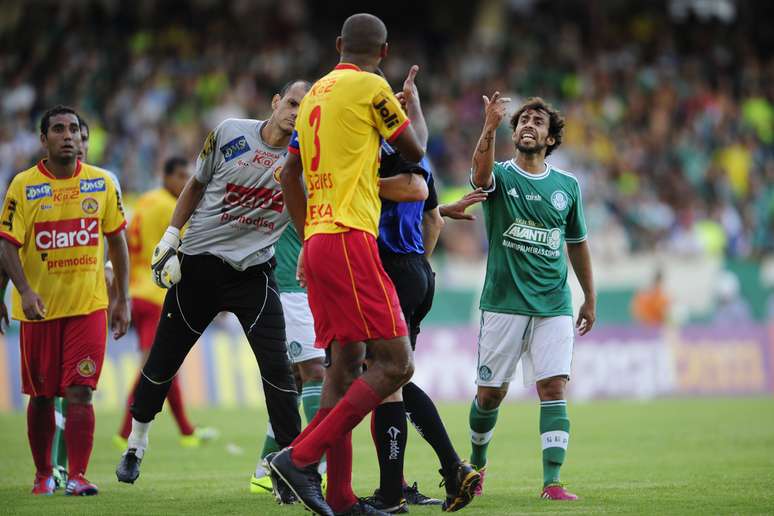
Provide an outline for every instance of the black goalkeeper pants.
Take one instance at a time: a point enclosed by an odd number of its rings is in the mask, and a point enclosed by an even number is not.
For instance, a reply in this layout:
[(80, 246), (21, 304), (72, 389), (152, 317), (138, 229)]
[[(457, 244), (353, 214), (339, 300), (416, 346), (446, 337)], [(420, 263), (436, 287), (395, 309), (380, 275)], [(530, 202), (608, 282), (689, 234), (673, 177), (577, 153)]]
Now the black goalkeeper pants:
[(141, 422), (149, 422), (160, 412), (171, 383), (191, 348), (218, 313), (224, 311), (232, 312), (239, 320), (258, 363), (269, 417), (273, 427), (277, 443), (282, 447), (288, 446), (300, 431), (300, 418), (297, 403), (297, 391), (286, 349), (285, 326), (281, 303), (273, 275), (274, 260), (239, 272), (219, 258), (211, 255), (181, 255), (182, 280), (168, 290), (153, 345), (140, 377), (131, 409), (133, 417)]

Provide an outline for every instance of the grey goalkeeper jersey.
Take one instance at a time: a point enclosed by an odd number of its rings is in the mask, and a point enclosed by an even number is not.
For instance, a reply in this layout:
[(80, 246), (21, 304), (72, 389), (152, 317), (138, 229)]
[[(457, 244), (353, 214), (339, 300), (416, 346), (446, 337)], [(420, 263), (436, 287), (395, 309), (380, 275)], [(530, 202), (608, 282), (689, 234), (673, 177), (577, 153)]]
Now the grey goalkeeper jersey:
[(266, 262), (275, 254), (273, 246), (289, 222), (289, 216), (285, 208), (279, 181), (279, 172), (285, 160), (287, 149), (268, 146), (261, 138), (260, 131), (264, 121), (241, 119), (227, 119), (208, 135), (196, 164), (195, 179), (206, 186), (203, 197), (193, 214), (183, 238), (181, 250), (185, 255), (209, 254), (219, 257), (238, 270)]

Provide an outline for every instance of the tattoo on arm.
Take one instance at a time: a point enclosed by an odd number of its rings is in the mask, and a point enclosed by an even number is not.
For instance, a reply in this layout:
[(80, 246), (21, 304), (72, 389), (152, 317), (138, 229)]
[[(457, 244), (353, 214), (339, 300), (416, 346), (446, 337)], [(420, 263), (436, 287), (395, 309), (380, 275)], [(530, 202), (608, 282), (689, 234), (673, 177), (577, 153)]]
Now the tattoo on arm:
[(483, 154), (490, 151), (493, 138), (493, 132), (489, 130), (482, 139), (482, 144), (479, 145), (478, 153)]

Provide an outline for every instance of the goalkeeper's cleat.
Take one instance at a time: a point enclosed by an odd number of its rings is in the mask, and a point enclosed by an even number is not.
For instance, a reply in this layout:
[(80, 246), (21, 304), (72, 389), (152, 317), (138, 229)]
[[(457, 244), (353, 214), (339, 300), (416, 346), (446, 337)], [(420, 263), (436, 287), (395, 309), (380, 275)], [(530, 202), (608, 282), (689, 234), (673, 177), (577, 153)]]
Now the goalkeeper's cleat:
[(55, 479), (53, 475), (44, 476), (36, 474), (36, 475), (32, 491), (31, 491), (33, 495), (53, 495), (57, 487)]
[(58, 465), (54, 465), (52, 469), (52, 473), (56, 484), (56, 489), (64, 489), (66, 486), (68, 473), (66, 468), (62, 466)]
[(574, 501), (580, 498), (576, 495), (567, 491), (561, 483), (553, 483), (544, 487), (540, 497), (543, 499), (565, 501)]
[(207, 427), (196, 427), (193, 434), (180, 436), (180, 446), (187, 448), (195, 448), (214, 440), (219, 436), (219, 432), (215, 428)]
[[(270, 482), (270, 491), (274, 496), (278, 504), (283, 505), (289, 505), (297, 503), (299, 500), (287, 484), (273, 470), (270, 465), (270, 463), (277, 454), (279, 452), (272, 452), (267, 454), (262, 461), (260, 469), (266, 471)], [(257, 469), (255, 473), (260, 473)]]
[(403, 488), (403, 495), (409, 505), (418, 505), (422, 506), (435, 505), (442, 505), (442, 500), (426, 496), (418, 490), (418, 487), (416, 481), (412, 486), (404, 485)]
[(69, 496), (92, 496), (98, 494), (98, 489), (96, 485), (88, 481), (81, 473), (68, 480), (65, 494)]
[(379, 489), (376, 489), (373, 495), (362, 499), (362, 501), (382, 512), (390, 514), (404, 514), (409, 512), (407, 501), (405, 497), (393, 502), (388, 501), (383, 498)]
[(442, 507), (443, 512), (454, 512), (460, 510), (471, 502), (474, 496), (475, 487), (480, 483), (480, 475), (468, 462), (460, 461), (451, 472), (444, 474), (443, 470), (440, 470), (443, 479), (440, 485), (446, 487), (446, 499)]
[(128, 446), (128, 442), (127, 439), (120, 435), (114, 435), (112, 439), (112, 441), (116, 448), (117, 448), (122, 451), (126, 450)]
[(274, 473), (287, 484), (290, 489), (309, 511), (324, 516), (334, 516), (334, 512), (326, 502), (321, 490), (321, 478), (317, 470), (317, 464), (301, 467), (296, 466), (293, 462), (291, 457), (292, 447), (288, 447), (279, 452), (271, 458), (269, 463)]
[(272, 481), (269, 475), (266, 474), (260, 477), (252, 476), (250, 482), (250, 492), (256, 494), (271, 494), (273, 490)]
[(142, 461), (141, 457), (137, 455), (137, 450), (133, 448), (129, 448), (122, 456), (116, 471), (116, 475), (119, 482), (129, 483), (133, 484), (140, 474), (140, 465)]
[(480, 476), (480, 480), (474, 491), (474, 496), (483, 496), (483, 487), (486, 474), (486, 465), (485, 465), (478, 469)]

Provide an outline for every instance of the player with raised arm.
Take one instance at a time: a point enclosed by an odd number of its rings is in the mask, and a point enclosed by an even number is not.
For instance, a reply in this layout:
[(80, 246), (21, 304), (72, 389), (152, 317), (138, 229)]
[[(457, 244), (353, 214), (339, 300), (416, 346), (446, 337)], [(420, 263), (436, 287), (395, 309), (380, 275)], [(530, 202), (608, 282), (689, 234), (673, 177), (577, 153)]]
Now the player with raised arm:
[[(272, 116), (267, 120), (227, 119), (208, 135), (197, 160), (195, 175), (189, 180), (178, 199), (170, 224), (153, 253), (151, 267), (155, 283), (168, 289), (153, 344), (134, 393), (132, 429), (116, 473), (119, 482), (133, 483), (140, 475), (140, 464), (148, 444), (148, 433), (151, 422), (162, 407), (170, 386), (189, 351), (219, 312), (230, 311), (238, 318), (258, 363), (268, 411), (279, 445), (286, 446), (298, 435), (300, 428), (296, 387), (286, 350), (284, 318), (274, 276), (274, 245), (289, 221), (278, 179), (278, 172), (284, 162), (298, 107), (309, 86), (308, 82), (297, 80), (291, 82), (272, 98)], [(180, 245), (180, 230), (190, 217), (190, 223)]]
[[(414, 104), (408, 106), (408, 119), (386, 81), (374, 73), (387, 51), (387, 31), (382, 21), (370, 14), (356, 14), (347, 19), (335, 44), (342, 58), (334, 70), (313, 85), (302, 104), (281, 181), (285, 199), (297, 231), (305, 236), (304, 250), (299, 262), (299, 276), (307, 282), (318, 347), (330, 347), (331, 365), (326, 373), (320, 411), (291, 447), (276, 454), (270, 465), (311, 511), (326, 515), (371, 513), (376, 510), (354, 496), (351, 486), (351, 430), (386, 397), (410, 380), (413, 368), (408, 332), (393, 284), (382, 267), (376, 243), (380, 206), (377, 176), (379, 146), (382, 138), (399, 150), (406, 159), (418, 162), (425, 152), (409, 121), (423, 117)], [(315, 465), (326, 451), (328, 460), (327, 504), (323, 498)], [(369, 355), (369, 369), (360, 375), (367, 348)]]
[(41, 142), (47, 150), (47, 158), (14, 178), (6, 194), (0, 228), (0, 264), (16, 287), (13, 298), (13, 317), (21, 321), (20, 338), (23, 392), (30, 395), (28, 410), (28, 434), (36, 470), (33, 494), (52, 494), (55, 488), (51, 458), (52, 444), (55, 428), (53, 397), (60, 396), (68, 400), (67, 423), (64, 430), (69, 466), (66, 495), (96, 495), (99, 489), (85, 478), (94, 437), (94, 412), (91, 399), (102, 369), (107, 337), (108, 298), (104, 275), (104, 234), (107, 238), (110, 257), (115, 269), (118, 297), (109, 317), (114, 339), (123, 336), (129, 324), (128, 255), (124, 231), (125, 223), (120, 195), (106, 172), (76, 159), (82, 139), (78, 114), (72, 108), (57, 106), (44, 113), (41, 122)]
[[(435, 405), (426, 393), (413, 382), (408, 382), (401, 389), (387, 397), (373, 412), (371, 429), (378, 456), (380, 471), (380, 484), (374, 495), (367, 498), (369, 504), (387, 513), (406, 513), (408, 504), (423, 505), (443, 504), (443, 510), (449, 512), (457, 511), (471, 502), (473, 495), (472, 489), (460, 493), (454, 487), (467, 479), (469, 484), (480, 475), (469, 465), (461, 461), (453, 446)], [(431, 308), (435, 289), (434, 274), (426, 257), (435, 247), (442, 222), (429, 161), (425, 157), (418, 163), (409, 162), (384, 141), (379, 169), (382, 203), (378, 242), (380, 256), (386, 272), (394, 283), (404, 317), (407, 323), (413, 353), (420, 330), (420, 324)], [(422, 437), (434, 448), (441, 465), (440, 472), (450, 490), (444, 502), (426, 496), (419, 492), (416, 482), (410, 487), (404, 480), (404, 459), (407, 440), (407, 415)], [(419, 67), (413, 66), (403, 85), (403, 90), (396, 95), (404, 106), (415, 102), (414, 112), (419, 110), (419, 94), (414, 80)], [(404, 193), (415, 182), (427, 187), (428, 198), (412, 198)], [(427, 132), (420, 119), (415, 125), (426, 144)], [(486, 194), (476, 193), (485, 198)]]
[(494, 163), (495, 133), (504, 116), (508, 100), (496, 92), (490, 99), (484, 96), (485, 112), (484, 128), (472, 158), (471, 184), (490, 193), (483, 205), (489, 247), (486, 277), (480, 303), (482, 314), (478, 344), (477, 393), (470, 409), (471, 461), (483, 474), (487, 465), (487, 449), (492, 436), (500, 405), (514, 376), (518, 361), (522, 361), (525, 386), (535, 383), (540, 400), (540, 431), (543, 459), (543, 498), (555, 500), (576, 500), (577, 496), (567, 491), (560, 482), (560, 470), (565, 458), (570, 428), (564, 390), (570, 377), (574, 337), (573, 316), (564, 244), (585, 296), (576, 324), (580, 336), (587, 334), (595, 322), (595, 295), (580, 188), (576, 177), (545, 162), (545, 158), (561, 144), (564, 122), (560, 114), (540, 98), (530, 98), (509, 120), (516, 152), (512, 160)]
[[(128, 243), (131, 261), (130, 276), (130, 290), (132, 301), (132, 321), (137, 333), (142, 365), (146, 361), (161, 315), (166, 290), (156, 285), (148, 272), (154, 247), (162, 237), (172, 217), (177, 200), (190, 177), (188, 160), (181, 157), (171, 157), (166, 160), (163, 167), (162, 186), (145, 193), (136, 202), (134, 213), (127, 229)], [(184, 406), (180, 383), (176, 378), (171, 384), (166, 398), (181, 435), (180, 444), (185, 447), (195, 447), (215, 437), (217, 433), (214, 429), (205, 427), (194, 427), (188, 419)], [(131, 430), (132, 415), (129, 409), (134, 399), (130, 394), (125, 415), (119, 433), (114, 436), (114, 443), (122, 450), (126, 449), (127, 440)]]

